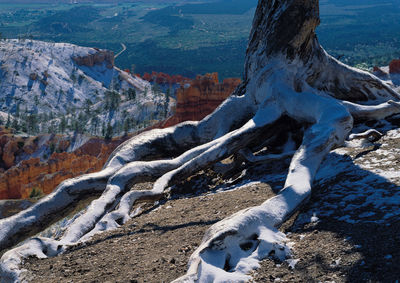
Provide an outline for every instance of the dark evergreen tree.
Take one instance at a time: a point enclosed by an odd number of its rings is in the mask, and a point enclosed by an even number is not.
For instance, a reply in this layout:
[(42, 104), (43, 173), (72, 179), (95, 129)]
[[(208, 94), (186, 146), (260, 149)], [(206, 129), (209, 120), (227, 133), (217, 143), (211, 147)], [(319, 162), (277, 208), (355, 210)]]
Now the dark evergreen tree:
[(104, 138), (106, 141), (110, 141), (112, 138), (113, 133), (113, 129), (110, 122), (108, 122), (104, 137)]
[(105, 137), (106, 131), (106, 127), (104, 121), (102, 124), (102, 136)]
[(16, 118), (14, 118), (12, 124), (12, 126), (11, 127), (17, 131), (19, 131), (20, 127), (18, 121), (18, 119)]
[(128, 132), (129, 134), (130, 127), (130, 123), (129, 118), (128, 118), (124, 120), (124, 126), (123, 124), (124, 132), (124, 136), (127, 136)]
[(5, 127), (8, 128), (10, 127), (11, 123), (10, 113), (8, 113), (7, 120)]
[(169, 87), (166, 92), (166, 99), (164, 105), (164, 117), (167, 117), (169, 108), (170, 97), (171, 93), (171, 89)]
[(128, 100), (135, 100), (136, 98), (136, 90), (133, 88), (129, 88), (128, 91)]
[(64, 133), (66, 129), (67, 123), (65, 116), (62, 116), (61, 119), (59, 126), (59, 131), (62, 133)]

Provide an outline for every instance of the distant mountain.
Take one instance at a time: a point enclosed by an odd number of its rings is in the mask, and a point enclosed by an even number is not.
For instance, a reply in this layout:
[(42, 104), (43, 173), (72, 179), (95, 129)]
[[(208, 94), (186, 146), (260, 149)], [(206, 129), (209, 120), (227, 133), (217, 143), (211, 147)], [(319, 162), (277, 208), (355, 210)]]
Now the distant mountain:
[[(52, 43), (30, 40), (2, 40), (0, 44), (0, 111), (8, 113), (17, 118), (14, 127), (21, 131), (33, 134), (48, 132), (67, 132), (89, 133), (95, 135), (105, 135), (107, 130), (109, 136), (117, 135), (139, 129), (165, 117), (170, 108), (170, 100), (157, 89), (153, 88), (150, 83), (123, 71), (114, 66), (114, 54), (110, 51), (78, 46), (64, 43)], [(7, 123), (2, 116), (3, 124)], [(9, 123), (15, 120), (8, 118)]]

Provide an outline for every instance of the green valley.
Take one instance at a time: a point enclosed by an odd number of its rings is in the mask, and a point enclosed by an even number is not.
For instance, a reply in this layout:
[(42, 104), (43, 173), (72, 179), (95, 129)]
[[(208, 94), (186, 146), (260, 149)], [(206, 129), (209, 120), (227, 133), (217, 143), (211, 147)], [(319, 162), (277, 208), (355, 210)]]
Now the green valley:
[[(139, 73), (158, 71), (192, 77), (200, 73), (219, 71), (221, 77), (237, 77), (241, 75), (247, 41), (257, 0), (225, 0), (197, 3), (177, 0), (173, 2), (150, 0), (129, 2), (93, 4), (89, 3), (79, 4), (56, 3), (38, 4), (9, 4), (0, 2), (0, 33), (7, 38), (32, 38), (46, 41), (63, 42), (109, 49), (117, 53), (121, 50), (121, 42), (128, 48), (115, 61), (119, 67), (133, 69)], [(376, 65), (386, 65), (392, 58), (400, 56), (400, 4), (398, 0), (359, 0), (353, 1), (335, 0), (321, 0), (321, 25), (318, 31), (321, 44), (332, 54), (348, 64), (366, 68)]]

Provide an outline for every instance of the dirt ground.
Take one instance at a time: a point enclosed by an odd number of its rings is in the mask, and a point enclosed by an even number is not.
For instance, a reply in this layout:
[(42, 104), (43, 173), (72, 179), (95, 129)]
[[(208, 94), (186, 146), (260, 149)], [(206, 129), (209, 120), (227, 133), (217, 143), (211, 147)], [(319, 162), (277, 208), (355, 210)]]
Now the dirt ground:
[[(233, 213), (247, 207), (256, 205), (273, 196), (283, 183), (289, 159), (274, 164), (253, 166), (238, 169), (237, 174), (225, 179), (213, 172), (200, 172), (188, 181), (176, 186), (171, 194), (155, 205), (146, 205), (142, 214), (116, 230), (97, 235), (87, 243), (72, 247), (65, 253), (55, 258), (41, 259), (31, 258), (26, 260), (23, 267), (28, 270), (25, 275), (28, 282), (169, 282), (185, 273), (189, 256), (199, 245), (206, 229), (216, 222)], [(392, 148), (400, 144), (399, 140), (391, 141), (384, 139), (380, 155), (374, 149), (368, 148), (352, 149), (343, 157), (334, 157), (343, 167), (346, 172), (340, 174), (328, 183), (316, 186), (311, 201), (301, 212), (295, 215), (281, 227), (293, 247), (293, 258), (283, 262), (276, 262), (271, 259), (263, 260), (259, 269), (253, 272), (251, 282), (399, 282), (400, 278), (400, 219), (397, 214), (390, 218), (382, 219), (381, 211), (400, 209), (400, 202), (389, 208), (387, 204), (374, 207), (368, 206), (350, 211), (346, 210), (353, 205), (358, 205), (372, 193), (366, 189), (364, 197), (362, 191), (352, 191), (346, 187), (349, 179), (354, 186), (360, 185), (369, 177), (370, 185), (388, 191), (383, 195), (389, 199), (399, 196), (399, 183), (380, 183), (388, 180), (371, 179), (372, 174), (357, 166), (357, 162), (366, 163), (368, 159), (373, 160), (383, 159), (383, 163), (376, 162), (376, 167), (387, 165), (388, 155), (384, 153), (385, 147)], [(311, 217), (317, 208), (321, 208), (337, 201), (336, 196), (343, 191), (349, 192), (339, 198), (345, 200), (329, 213), (319, 212), (318, 217)], [(352, 211), (358, 213), (354, 216), (367, 215), (362, 221), (351, 221), (343, 216), (351, 215)], [(236, 190), (220, 191), (229, 183), (238, 183)], [(260, 182), (243, 185), (247, 180), (261, 180)], [(400, 150), (392, 161), (400, 160)], [(400, 164), (395, 169), (400, 171)]]
[(381, 225), (370, 223), (366, 223), (354, 225), (327, 219), (320, 219), (320, 223), (309, 224), (299, 229), (288, 228), (283, 230), (288, 234), (289, 240), (293, 242), (293, 259), (299, 260), (293, 269), (286, 261), (282, 263), (268, 259), (261, 261), (261, 267), (253, 273), (254, 282), (374, 282), (397, 282), (400, 278), (399, 262), (400, 258), (400, 221), (394, 222), (387, 225)]
[(250, 206), (258, 205), (273, 194), (269, 186), (265, 184), (214, 194), (206, 194), (196, 197), (173, 199), (164, 202), (155, 209), (149, 211), (134, 219), (119, 229), (95, 236), (93, 240), (81, 246), (75, 247), (61, 256), (40, 260), (32, 258), (27, 261), (24, 267), (32, 272), (35, 276), (28, 281), (35, 282), (169, 282), (185, 273), (189, 256), (199, 245), (206, 229), (218, 221), (235, 212)]

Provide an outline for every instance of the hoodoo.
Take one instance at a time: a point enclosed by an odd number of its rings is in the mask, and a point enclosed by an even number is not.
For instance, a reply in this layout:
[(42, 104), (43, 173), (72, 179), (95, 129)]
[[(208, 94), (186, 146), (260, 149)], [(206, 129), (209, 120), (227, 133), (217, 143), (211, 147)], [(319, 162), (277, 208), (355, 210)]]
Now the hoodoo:
[[(292, 130), (302, 134), (304, 138), (292, 158), (285, 184), (277, 195), (258, 206), (245, 209), (215, 224), (207, 231), (202, 243), (191, 257), (187, 274), (176, 282), (244, 280), (248, 279), (246, 272), (259, 260), (272, 254), (278, 257), (284, 257), (286, 252), (278, 227), (310, 197), (313, 179), (324, 157), (333, 149), (343, 144), (352, 129), (354, 120), (379, 119), (400, 112), (399, 94), (386, 83), (371, 74), (347, 66), (328, 55), (318, 42), (315, 30), (319, 23), (319, 0), (260, 0), (257, 7), (249, 40), (245, 61), (244, 80), (227, 100), (211, 114), (199, 122), (186, 122), (170, 128), (153, 130), (134, 137), (121, 145), (110, 156), (102, 171), (65, 181), (51, 194), (29, 209), (9, 218), (0, 221), (0, 250), (6, 249), (44, 228), (80, 199), (94, 193), (102, 192), (101, 197), (93, 201), (85, 212), (70, 225), (60, 239), (36, 238), (4, 254), (2, 260), (2, 275), (15, 279), (19, 257), (28, 255), (53, 256), (63, 251), (63, 246), (83, 240), (96, 232), (117, 227), (130, 219), (130, 210), (135, 201), (142, 199), (156, 199), (163, 195), (164, 190), (171, 185), (198, 170), (238, 152), (243, 149), (248, 159), (261, 159), (268, 163), (269, 156), (256, 156), (251, 153), (258, 150), (260, 146), (270, 148), (269, 142), (276, 132), (274, 128), (291, 118), (304, 126)], [(130, 191), (132, 184), (144, 181), (155, 181), (153, 189), (148, 191)]]

